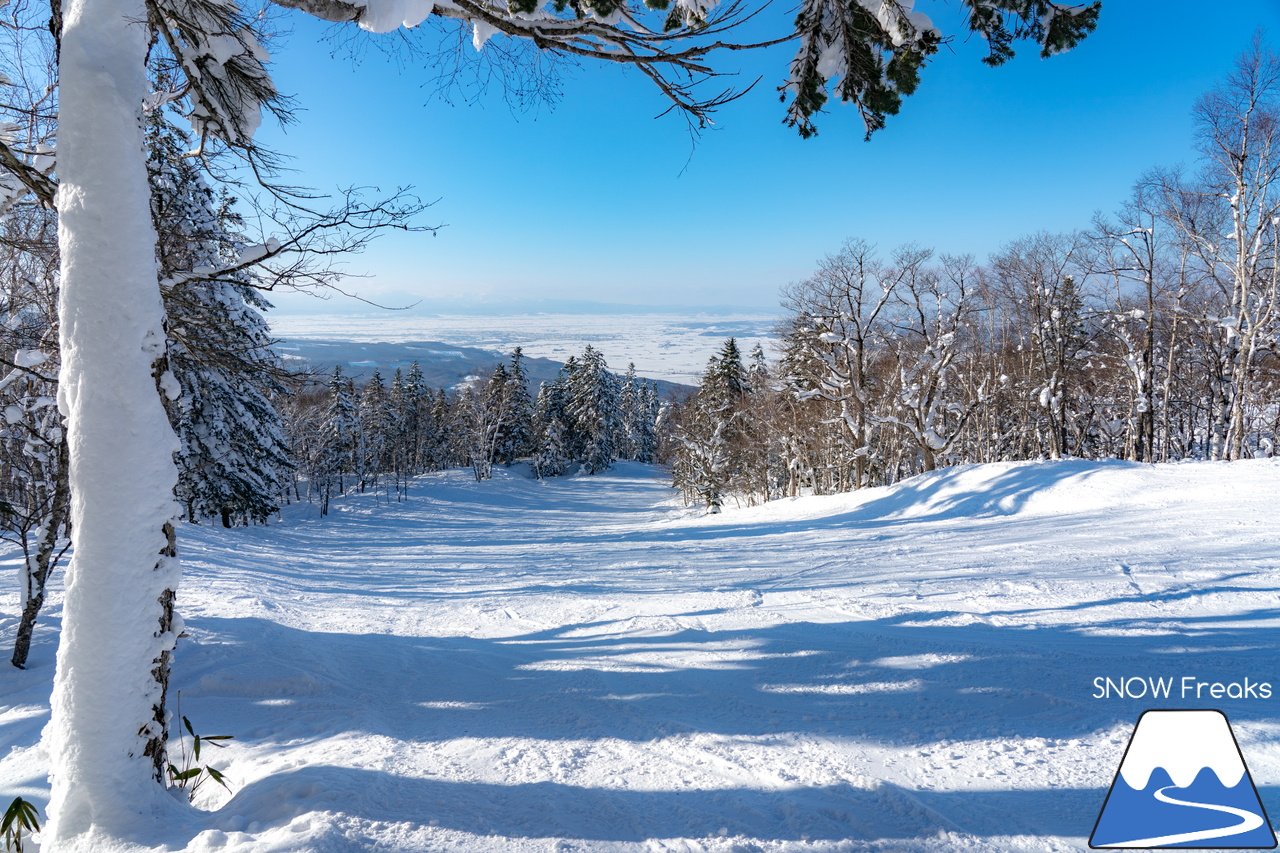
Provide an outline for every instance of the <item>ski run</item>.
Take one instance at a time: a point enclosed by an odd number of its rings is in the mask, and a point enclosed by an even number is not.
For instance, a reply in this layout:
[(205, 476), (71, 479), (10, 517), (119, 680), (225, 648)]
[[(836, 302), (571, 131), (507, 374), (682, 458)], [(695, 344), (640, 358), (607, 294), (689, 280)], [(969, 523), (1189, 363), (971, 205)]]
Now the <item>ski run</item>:
[[(201, 757), (226, 775), (230, 792), (209, 781), (198, 790), (194, 808), (155, 829), (155, 849), (239, 853), (406, 851), (1083, 851), (1135, 722), (1147, 707), (1219, 708), (1228, 716), (1265, 807), (1280, 814), (1280, 686), (1275, 639), (1280, 616), (1280, 464), (1274, 460), (1154, 465), (1071, 461), (959, 466), (853, 494), (789, 499), (708, 516), (680, 504), (660, 468), (622, 462), (606, 473), (538, 481), (517, 465), (479, 484), (466, 469), (419, 476), (403, 503), (379, 493), (336, 497), (327, 519), (303, 502), (266, 527), (180, 526), (180, 610), (186, 627), (175, 656), (176, 709), (200, 735), (235, 735)], [(43, 746), (61, 611), (59, 578), (25, 670), (0, 669), (0, 791), (45, 806), (49, 757)], [(0, 597), (6, 639), (16, 626), (17, 594)], [(1170, 683), (1168, 699), (1141, 688)], [(16, 573), (19, 557), (9, 552), (3, 570)]]

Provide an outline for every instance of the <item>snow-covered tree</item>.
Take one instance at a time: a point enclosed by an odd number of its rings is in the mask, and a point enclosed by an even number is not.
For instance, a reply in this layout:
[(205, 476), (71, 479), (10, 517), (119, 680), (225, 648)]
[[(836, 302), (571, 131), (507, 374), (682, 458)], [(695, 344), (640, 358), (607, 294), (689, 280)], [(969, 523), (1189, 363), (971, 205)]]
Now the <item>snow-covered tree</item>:
[(741, 411), (746, 389), (746, 375), (735, 339), (729, 338), (709, 361), (698, 393), (687, 409), (686, 417), (677, 434), (679, 449), (673, 468), (674, 484), (685, 493), (686, 499), (695, 498), (711, 513), (719, 513), (726, 496), (741, 489), (742, 475), (746, 469), (745, 450), (751, 443)]
[(564, 371), (557, 379), (541, 386), (535, 403), (534, 426), (536, 437), (536, 451), (534, 455), (535, 472), (539, 478), (560, 475), (566, 471), (572, 459), (572, 431), (567, 410), (567, 390)]
[(851, 468), (854, 489), (869, 484), (870, 471), (879, 461), (873, 456), (872, 433), (877, 423), (874, 401), (882, 396), (883, 377), (877, 362), (883, 355), (884, 319), (894, 297), (902, 269), (883, 263), (874, 246), (861, 239), (850, 239), (836, 253), (822, 258), (816, 272), (808, 279), (784, 290), (784, 307), (792, 312), (786, 333), (783, 377), (800, 401), (821, 400), (832, 405), (835, 421), (845, 430), (842, 442), (849, 458), (836, 462), (836, 469)]
[(434, 433), (430, 407), (429, 389), (426, 385), (420, 364), (416, 360), (411, 364), (405, 379), (399, 415), (404, 444), (407, 470), (412, 473), (419, 473), (431, 467), (425, 458)]
[(377, 489), (381, 473), (389, 470), (388, 460), (389, 436), (392, 429), (393, 413), (386, 387), (379, 370), (375, 368), (370, 378), (361, 390), (357, 403), (357, 429), (355, 433), (354, 465), (361, 493), (368, 488)]
[(56, 385), (50, 373), (56, 373), (57, 361), (48, 351), (50, 342), (45, 340), (46, 348), (18, 349), (0, 362), (9, 368), (0, 383), (0, 491), (0, 537), (20, 547), (23, 559), (19, 568), (19, 605), (21, 613), (11, 661), (17, 667), (25, 666), (37, 618), (45, 601), (46, 585), (69, 545), (70, 495), (65, 429), (55, 401)]
[(1084, 298), (1082, 287), (1080, 236), (1040, 233), (1010, 242), (992, 260), (993, 269), (1008, 301), (1007, 309), (1015, 314), (1026, 339), (1021, 342), (1030, 358), (1023, 394), (1037, 405), (1043, 424), (1041, 431), (1047, 455), (1055, 459), (1079, 449), (1082, 433), (1079, 415), (1083, 409), (1083, 369), (1090, 339), (1084, 320)]
[(506, 369), (507, 379), (506, 389), (507, 423), (497, 457), (498, 462), (509, 465), (518, 458), (531, 453), (533, 441), (533, 402), (530, 397), (525, 357), (520, 347), (515, 347), (510, 358), (510, 366)]
[(1249, 382), (1261, 352), (1268, 349), (1280, 319), (1280, 158), (1280, 56), (1258, 35), (1225, 81), (1200, 99), (1194, 110), (1197, 147), (1202, 156), (1203, 172), (1191, 179), (1171, 170), (1157, 174), (1153, 182), (1162, 202), (1161, 214), (1178, 232), (1216, 293), (1204, 318), (1215, 325), (1219, 340), (1213, 346), (1219, 357), (1211, 390), (1214, 400), (1211, 456), (1216, 459), (1239, 459), (1246, 456), (1246, 413)]
[(648, 391), (648, 384), (637, 376), (633, 362), (622, 377), (619, 394), (620, 426), (617, 448), (618, 457), (647, 463), (652, 462), (656, 447), (655, 426), (656, 417)]
[(260, 523), (277, 509), (279, 491), (291, 464), (279, 417), (267, 395), (282, 392), (281, 373), (261, 311), (269, 307), (255, 289), (251, 272), (242, 268), (210, 280), (196, 277), (194, 271), (235, 266), (246, 248), (230, 199), (217, 197), (194, 159), (182, 156), (189, 148), (188, 139), (169, 123), (162, 110), (151, 113), (147, 134), (153, 218), (158, 234), (158, 256), (161, 270), (168, 342), (165, 363), (176, 384), (166, 407), (181, 444), (176, 492), (190, 522), (215, 515), (228, 527), (234, 517)]
[(319, 489), (322, 515), (327, 514), (336, 483), (338, 495), (345, 490), (344, 474), (352, 472), (359, 426), (359, 412), (350, 379), (344, 376), (340, 365), (336, 365), (328, 380), (328, 402), (321, 420), (317, 442), (314, 448), (310, 467), (313, 485)]
[(505, 365), (499, 363), (481, 389), (467, 389), (459, 400), (462, 413), (459, 420), (467, 434), (468, 453), (473, 471), (478, 482), (491, 479), (494, 463), (502, 461), (503, 450), (509, 446), (513, 399), (511, 377)]
[(577, 367), (568, 378), (566, 412), (573, 421), (574, 431), (580, 444), (578, 458), (587, 474), (599, 473), (608, 469), (616, 457), (616, 440), (620, 432), (619, 389), (618, 377), (608, 370), (603, 354), (591, 345), (587, 345)]
[[(18, 567), (19, 619), (11, 660), (15, 666), (25, 666), (36, 622), (44, 602), (46, 585), (64, 557), (69, 536), (70, 498), (65, 425), (56, 405), (58, 363), (56, 302), (57, 276), (56, 219), (52, 211), (31, 204), (15, 206), (0, 222), (0, 420), (0, 537), (19, 548), (23, 557)], [(33, 94), (18, 84), (21, 70), (1, 65), (12, 77), (7, 97), (16, 100)]]
[(896, 262), (903, 270), (897, 294), (902, 308), (895, 323), (896, 331), (888, 347), (893, 361), (892, 407), (880, 418), (901, 428), (919, 453), (923, 471), (935, 470), (938, 457), (951, 449), (975, 409), (982, 403), (983, 388), (967, 398), (959, 380), (957, 363), (967, 343), (969, 318), (975, 308), (970, 298), (977, 272), (971, 256), (943, 257), (942, 270), (925, 267), (933, 252), (914, 248), (898, 252)]

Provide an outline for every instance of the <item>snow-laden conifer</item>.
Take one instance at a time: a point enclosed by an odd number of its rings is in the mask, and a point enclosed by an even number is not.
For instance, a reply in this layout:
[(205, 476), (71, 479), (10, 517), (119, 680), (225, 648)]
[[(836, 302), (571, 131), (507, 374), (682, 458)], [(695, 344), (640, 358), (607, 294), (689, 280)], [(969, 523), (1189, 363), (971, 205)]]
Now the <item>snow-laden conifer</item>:
[(167, 334), (166, 365), (174, 383), (166, 407), (181, 444), (177, 493), (189, 521), (218, 516), (225, 527), (235, 518), (259, 523), (277, 510), (279, 491), (292, 464), (279, 417), (268, 395), (284, 391), (268, 328), (261, 311), (269, 306), (254, 289), (251, 271), (241, 269), (206, 279), (197, 277), (199, 270), (215, 270), (234, 265), (244, 252), (245, 240), (234, 230), (240, 225), (229, 198), (218, 199), (194, 158), (184, 157), (189, 143), (160, 110), (152, 113), (147, 134), (152, 211), (157, 230), (161, 273), (168, 285), (163, 289)]
[(570, 462), (564, 434), (563, 403), (564, 385), (558, 380), (541, 384), (535, 403), (533, 423), (535, 432), (536, 448), (533, 458), (534, 471), (539, 478), (563, 474)]
[(579, 459), (585, 472), (592, 474), (608, 469), (616, 457), (616, 442), (621, 421), (619, 406), (619, 384), (617, 376), (609, 371), (602, 353), (590, 345), (586, 345), (577, 369), (568, 378), (566, 412), (571, 417), (580, 443)]

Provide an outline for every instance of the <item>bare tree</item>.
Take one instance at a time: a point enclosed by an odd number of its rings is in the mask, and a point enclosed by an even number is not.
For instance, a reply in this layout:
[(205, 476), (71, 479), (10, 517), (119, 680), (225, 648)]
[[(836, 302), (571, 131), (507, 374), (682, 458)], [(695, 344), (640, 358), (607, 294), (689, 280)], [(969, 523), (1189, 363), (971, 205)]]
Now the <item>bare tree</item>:
[(1276, 258), (1277, 224), (1280, 220), (1280, 58), (1258, 35), (1223, 83), (1201, 98), (1192, 112), (1197, 126), (1197, 146), (1205, 162), (1202, 172), (1190, 180), (1175, 170), (1158, 174), (1163, 216), (1179, 230), (1205, 275), (1217, 285), (1221, 300), (1211, 317), (1218, 330), (1222, 360), (1218, 373), (1210, 455), (1216, 459), (1238, 459), (1245, 455), (1247, 386), (1261, 349), (1277, 319)]
[(1080, 359), (1087, 342), (1082, 320), (1083, 302), (1079, 261), (1080, 243), (1078, 235), (1060, 235), (1041, 233), (1011, 242), (992, 259), (993, 272), (1002, 289), (1007, 311), (1019, 318), (1018, 326), (1027, 337), (1022, 343), (1032, 355), (1034, 373), (1030, 378), (1034, 385), (1030, 390), (1047, 418), (1046, 438), (1049, 457), (1057, 459), (1071, 451), (1071, 425), (1079, 404)]
[(802, 379), (795, 392), (800, 400), (818, 398), (833, 403), (846, 436), (854, 470), (854, 489), (868, 485), (870, 437), (875, 421), (872, 404), (880, 381), (875, 368), (876, 357), (883, 352), (881, 342), (888, 310), (905, 269), (895, 269), (881, 262), (873, 245), (861, 239), (849, 239), (837, 253), (822, 258), (813, 277), (784, 288), (783, 307), (795, 314), (784, 334), (787, 341), (787, 374)]
[(984, 399), (985, 386), (980, 385), (967, 400), (957, 370), (957, 361), (970, 342), (968, 327), (975, 309), (971, 292), (979, 273), (972, 256), (943, 256), (941, 269), (925, 267), (933, 252), (915, 247), (904, 247), (895, 254), (895, 266), (902, 271), (896, 294), (901, 306), (894, 327), (896, 334), (888, 341), (894, 364), (895, 384), (891, 411), (880, 417), (901, 427), (920, 453), (923, 471), (935, 470), (938, 456), (947, 452), (961, 435), (971, 415)]

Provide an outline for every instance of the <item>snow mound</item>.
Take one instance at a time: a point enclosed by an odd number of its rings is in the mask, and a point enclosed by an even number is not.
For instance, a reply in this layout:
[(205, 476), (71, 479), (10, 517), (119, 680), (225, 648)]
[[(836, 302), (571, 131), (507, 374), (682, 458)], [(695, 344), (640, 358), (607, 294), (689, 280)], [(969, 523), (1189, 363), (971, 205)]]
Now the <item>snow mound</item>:
[(783, 522), (845, 515), (849, 522), (885, 520), (943, 521), (1000, 516), (1022, 517), (1087, 516), (1123, 508), (1135, 510), (1164, 509), (1206, 502), (1217, 504), (1249, 489), (1273, 490), (1280, 475), (1280, 458), (1223, 463), (1181, 463), (1150, 465), (1113, 460), (1060, 460), (960, 465), (918, 475), (890, 486), (870, 488), (847, 494), (785, 499), (754, 507), (733, 507), (731, 501), (724, 516), (688, 522), (696, 524), (734, 523), (745, 519)]

